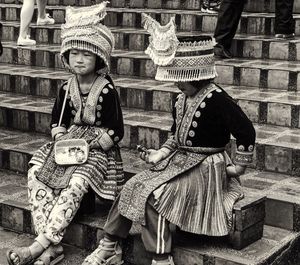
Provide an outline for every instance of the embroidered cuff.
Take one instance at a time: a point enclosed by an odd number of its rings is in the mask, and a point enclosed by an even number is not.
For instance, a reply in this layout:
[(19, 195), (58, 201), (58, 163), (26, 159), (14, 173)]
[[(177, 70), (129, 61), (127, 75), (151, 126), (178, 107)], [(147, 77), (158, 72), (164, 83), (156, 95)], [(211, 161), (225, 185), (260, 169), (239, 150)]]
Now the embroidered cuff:
[(169, 154), (173, 151), (168, 148), (164, 147), (160, 148), (159, 150), (163, 155), (163, 159), (169, 156)]
[(234, 161), (235, 164), (243, 166), (247, 166), (251, 164), (253, 160), (253, 152), (241, 151), (237, 151), (236, 154)]
[(160, 147), (162, 148), (166, 148), (172, 151), (176, 149), (178, 146), (177, 142), (174, 140), (174, 136), (170, 136), (172, 137), (169, 137), (167, 141)]
[(104, 132), (106, 133), (103, 133), (101, 137), (97, 140), (103, 150), (106, 151), (110, 149), (114, 144), (113, 140), (111, 138), (108, 133)]
[(63, 134), (67, 132), (65, 131), (67, 131), (65, 127), (61, 126), (57, 127), (52, 128), (51, 133), (52, 138), (55, 139), (55, 136), (59, 133), (63, 133)]

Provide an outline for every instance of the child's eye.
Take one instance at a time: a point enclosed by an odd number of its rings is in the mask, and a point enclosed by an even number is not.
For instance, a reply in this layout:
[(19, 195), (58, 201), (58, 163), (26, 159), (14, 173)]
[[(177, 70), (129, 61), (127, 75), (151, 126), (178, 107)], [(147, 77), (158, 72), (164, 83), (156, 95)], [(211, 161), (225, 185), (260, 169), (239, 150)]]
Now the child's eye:
[(84, 56), (91, 56), (91, 54), (89, 53), (84, 53)]

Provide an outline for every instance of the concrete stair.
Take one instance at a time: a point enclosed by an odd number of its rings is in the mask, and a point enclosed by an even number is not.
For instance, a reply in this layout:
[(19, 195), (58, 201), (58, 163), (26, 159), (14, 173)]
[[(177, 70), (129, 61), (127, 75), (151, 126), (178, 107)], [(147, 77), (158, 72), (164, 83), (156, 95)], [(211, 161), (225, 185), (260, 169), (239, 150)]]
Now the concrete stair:
[[(194, 237), (189, 235), (177, 233), (175, 235), (174, 253), (176, 264), (185, 264), (184, 260), (188, 259), (191, 264), (201, 264), (207, 261), (214, 262), (208, 264), (226, 264), (226, 262), (231, 262), (236, 265), (245, 264), (270, 264), (271, 261), (278, 259), (277, 254), (283, 250), (293, 252), (292, 246), (299, 244), (298, 236), (298, 232), (292, 232), (287, 229), (277, 228), (265, 225), (263, 238), (248, 246), (240, 250), (232, 250), (226, 239), (222, 237), (213, 239), (205, 237)], [(30, 212), (27, 203), (27, 199), (26, 176), (1, 170), (0, 201), (0, 222), (1, 226), (8, 230), (20, 233), (33, 234)], [(103, 228), (109, 208), (103, 206), (102, 202), (97, 200), (97, 210), (94, 214), (77, 216), (68, 229), (64, 241), (65, 243), (88, 250), (94, 249), (98, 241), (103, 235)], [(127, 262), (140, 265), (149, 264), (150, 260), (142, 245), (139, 226), (133, 226), (129, 239), (124, 242), (124, 257)], [(255, 211), (242, 211), (246, 205), (250, 205), (253, 197), (259, 197), (252, 192), (246, 192), (246, 198), (235, 205), (235, 213), (241, 212), (241, 216), (249, 221), (248, 215), (253, 216), (252, 221), (264, 219), (264, 209), (259, 208)], [(236, 221), (236, 226), (246, 225), (247, 221), (240, 222)], [(125, 172), (129, 173), (127, 167)]]
[[(219, 77), (215, 80), (227, 85), (250, 86), (271, 89), (280, 89), (296, 91), (300, 83), (300, 77), (298, 77), (300, 68), (298, 62), (281, 60), (263, 59), (256, 59), (236, 58), (234, 59), (220, 60), (216, 62)], [(60, 58), (58, 46), (52, 46), (48, 48), (44, 45), (39, 46), (36, 48), (20, 48), (10, 42), (4, 42), (4, 54), (0, 61), (5, 63), (22, 65), (35, 66), (44, 66), (54, 68), (63, 68)], [(155, 68), (151, 59), (141, 51), (114, 50), (111, 61), (112, 73), (122, 76), (134, 76), (148, 79), (155, 77)], [(278, 57), (284, 57), (282, 52)], [(276, 78), (280, 75), (280, 79)], [(285, 53), (288, 54), (288, 49)]]
[[(124, 27), (138, 28), (142, 28), (141, 21), (141, 13), (144, 12), (150, 14), (163, 24), (169, 21), (170, 17), (175, 16), (176, 23), (179, 31), (200, 31), (210, 33), (212, 33), (215, 27), (217, 19), (217, 14), (211, 14), (201, 13), (198, 9), (194, 10), (176, 9), (166, 9), (144, 8), (128, 8), (112, 7), (107, 10), (108, 14), (104, 21), (107, 26), (114, 27), (121, 25)], [(237, 32), (242, 33), (264, 35), (273, 35), (274, 13), (259, 13), (245, 12), (242, 17), (239, 28)], [(0, 20), (7, 21), (14, 21), (19, 20), (19, 16), (21, 5), (19, 4), (4, 4), (2, 0), (0, 3), (1, 13), (0, 11), (1, 16)], [(48, 9), (50, 14), (56, 19), (57, 23), (64, 23), (64, 17), (65, 7), (50, 6)], [(300, 29), (299, 25), (300, 21), (300, 16), (295, 13), (296, 27), (296, 35), (300, 35)], [(18, 31), (15, 24), (11, 24), (12, 28), (5, 34), (17, 34)], [(56, 25), (47, 27), (50, 29), (58, 27)], [(36, 29), (44, 29), (39, 27), (33, 26), (33, 30)], [(58, 39), (60, 34), (56, 31)], [(33, 21), (36, 21), (36, 14), (35, 16)]]
[[(248, 1), (231, 51), (238, 58), (216, 62), (219, 75), (217, 80), (238, 103), (255, 124), (257, 135), (254, 163), (241, 179), (247, 197), (235, 205), (236, 233), (231, 235), (231, 240), (220, 238), (195, 237), (181, 233), (175, 232), (174, 258), (177, 265), (189, 264), (210, 265), (259, 265), (295, 265), (299, 263), (300, 232), (300, 183), (299, 179), (300, 151), (300, 96), (298, 90), (300, 82), (300, 39), (279, 41), (273, 38), (274, 10), (275, 0)], [(0, 229), (0, 253), (4, 253), (8, 247), (27, 244), (32, 240), (32, 226), (27, 202), (26, 177), (28, 162), (34, 151), (49, 140), (49, 127), (51, 108), (58, 89), (70, 75), (64, 71), (59, 57), (60, 25), (64, 20), (66, 5), (87, 5), (101, 1), (83, 0), (48, 0), (48, 10), (58, 24), (46, 26), (36, 26), (36, 9), (30, 34), (39, 44), (32, 48), (18, 47), (15, 42), (18, 35), (20, 10), (22, 3), (18, 0), (0, 0), (0, 20), (3, 25), (0, 34), (5, 53), (0, 58), (0, 225), (19, 234)], [(116, 42), (116, 48), (112, 57), (113, 78), (119, 92), (125, 120), (125, 135), (121, 145), (127, 179), (147, 166), (138, 157), (135, 149), (137, 144), (157, 148), (167, 139), (171, 123), (171, 111), (172, 103), (178, 91), (174, 84), (154, 81), (155, 70), (152, 62), (143, 52), (148, 43), (149, 36), (141, 27), (141, 12), (150, 14), (164, 25), (174, 15), (180, 36), (191, 36), (212, 33), (218, 16), (199, 12), (200, 0), (111, 0), (104, 23), (112, 29)], [(95, 214), (79, 215), (69, 229), (66, 238), (67, 257), (62, 264), (79, 264), (102, 236), (107, 209), (97, 199), (97, 210)], [(133, 226), (130, 238), (124, 243), (126, 265), (150, 265), (150, 258), (143, 248), (139, 233), (139, 227)], [(300, 0), (295, 0), (296, 35), (300, 36)], [(263, 221), (265, 222), (263, 238), (246, 247), (253, 238), (261, 233)], [(233, 138), (227, 149), (234, 154), (236, 144)], [(0, 265), (5, 264), (4, 255), (0, 255)], [(232, 250), (243, 246), (242, 250)], [(265, 197), (265, 204), (261, 201)]]
[[(119, 7), (142, 8), (153, 8), (174, 9), (178, 9), (180, 8), (190, 10), (196, 10), (198, 11), (202, 1), (192, 0), (154, 0), (156, 1), (145, 0), (141, 1), (137, 0), (124, 0), (126, 1), (118, 0), (110, 0), (110, 5), (114, 7)], [(245, 7), (245, 11), (250, 12), (274, 12), (275, 8), (275, 0), (264, 0), (260, 1), (249, 1)], [(51, 6), (64, 6), (71, 5), (82, 6), (94, 4), (102, 2), (99, 0), (85, 0), (81, 1), (77, 0), (49, 0), (47, 4)], [(1, 0), (0, 3), (17, 4), (21, 3), (23, 1), (17, 0)], [(294, 13), (300, 13), (300, 5), (298, 1), (295, 1), (294, 8)]]

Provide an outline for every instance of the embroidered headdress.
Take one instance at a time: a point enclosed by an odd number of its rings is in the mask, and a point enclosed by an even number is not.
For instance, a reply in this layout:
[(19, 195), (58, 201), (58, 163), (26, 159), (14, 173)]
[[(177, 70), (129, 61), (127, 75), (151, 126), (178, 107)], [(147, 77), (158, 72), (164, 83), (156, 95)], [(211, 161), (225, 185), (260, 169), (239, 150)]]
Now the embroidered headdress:
[[(90, 51), (98, 56), (102, 58), (109, 71), (110, 65), (110, 55), (114, 47), (114, 38), (110, 30), (104, 25), (100, 22), (102, 21), (106, 15), (106, 6), (108, 2), (106, 1), (101, 3), (93, 6), (75, 8), (70, 6), (66, 7), (66, 22), (61, 27), (61, 36), (62, 40), (61, 51), (61, 56), (67, 51), (71, 49), (77, 49)], [(64, 63), (68, 65), (64, 60)]]
[(163, 26), (151, 17), (145, 14), (142, 15), (142, 20), (144, 27), (150, 34), (149, 45), (145, 52), (152, 60), (158, 66), (155, 79), (162, 81), (184, 82), (202, 80), (215, 78), (217, 75), (214, 60), (214, 55), (213, 48), (215, 44), (214, 39), (209, 36), (201, 36), (193, 38), (187, 38), (177, 39), (176, 32), (175, 17), (171, 18), (170, 22)]

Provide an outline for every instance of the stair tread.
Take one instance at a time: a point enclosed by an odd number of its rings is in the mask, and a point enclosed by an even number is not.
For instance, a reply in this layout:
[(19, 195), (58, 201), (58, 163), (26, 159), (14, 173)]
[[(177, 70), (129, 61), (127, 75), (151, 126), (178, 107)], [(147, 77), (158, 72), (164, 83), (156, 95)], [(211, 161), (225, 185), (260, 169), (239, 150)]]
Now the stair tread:
[[(21, 234), (6, 230), (0, 227), (0, 264), (3, 265), (7, 264), (6, 257), (6, 251), (9, 249), (13, 249), (21, 246), (28, 245), (33, 242), (34, 237), (31, 235), (25, 234)], [(61, 262), (58, 264), (65, 265), (81, 265), (84, 259), (84, 258), (90, 253), (77, 247), (72, 246), (64, 244), (64, 247), (65, 259)]]
[[(126, 12), (133, 13), (140, 13), (144, 12), (149, 13), (155, 13), (159, 14), (163, 13), (188, 14), (193, 14), (198, 15), (200, 14), (206, 16), (216, 16), (219, 14), (210, 14), (202, 12), (200, 10), (178, 9), (173, 9), (151, 8), (140, 8), (120, 7), (107, 7), (107, 12), (115, 12), (122, 13)], [(243, 12), (243, 16), (248, 17), (253, 17), (257, 16), (262, 17), (275, 17), (275, 13), (273, 12)], [(47, 5), (47, 9), (50, 10), (65, 10), (67, 6), (59, 5)], [(0, 8), (5, 8), (10, 7), (21, 8), (23, 4), (16, 4), (0, 3)], [(295, 19), (300, 18), (300, 13), (294, 13), (293, 15)]]
[[(216, 66), (230, 66), (238, 68), (246, 68), (257, 69), (287, 71), (296, 72), (296, 73), (300, 72), (300, 64), (296, 61), (291, 61), (276, 59), (266, 59), (244, 58), (233, 58), (231, 59), (216, 59)], [(144, 51), (135, 51), (119, 50), (115, 49), (112, 53), (112, 57), (118, 57), (134, 59), (141, 59), (145, 60), (146, 59), (150, 60), (149, 56), (144, 53)], [(22, 47), (21, 49), (32, 50), (48, 50), (56, 53), (60, 53), (60, 49), (58, 45), (50, 45), (51, 49), (45, 45), (40, 45), (36, 47)], [(20, 49), (17, 45), (12, 42), (10, 44), (6, 44), (9, 42), (3, 42), (4, 46), (7, 45), (12, 45), (9, 47), (16, 49)], [(47, 69), (42, 67), (38, 67), (35, 69)], [(13, 67), (17, 67), (17, 65), (13, 65)], [(0, 66), (4, 65), (1, 62)]]
[[(192, 242), (182, 245), (180, 244), (176, 247), (184, 249), (203, 255), (213, 256), (217, 258), (227, 259), (245, 264), (256, 264), (270, 256), (282, 247), (291, 241), (299, 237), (298, 233), (293, 232), (283, 229), (269, 226), (265, 226), (263, 238), (243, 249), (239, 251), (231, 249), (222, 242), (218, 241), (214, 242), (214, 239), (207, 243), (201, 244), (198, 242)], [(26, 178), (12, 172), (0, 170), (0, 204), (8, 205), (10, 206), (28, 210), (27, 201), (27, 195)], [(105, 222), (106, 216), (98, 211), (94, 214), (81, 216), (76, 218), (76, 222), (82, 224), (95, 228), (102, 229)], [(130, 234), (139, 233), (139, 227), (134, 227)], [(7, 233), (0, 229), (0, 233)], [(3, 237), (0, 235), (0, 242)], [(249, 191), (247, 194), (251, 194)]]
[[(297, 36), (293, 39), (277, 39), (272, 35), (251, 34), (241, 33), (236, 33), (234, 39), (241, 39), (266, 41), (270, 41), (288, 43), (296, 43), (300, 42), (300, 36)], [(112, 32), (135, 33), (150, 35), (145, 29), (140, 28), (136, 28), (125, 26), (108, 26)], [(210, 33), (199, 31), (190, 31), (185, 30), (177, 32), (177, 36), (199, 36), (204, 35), (206, 36)], [(57, 23), (52, 25), (36, 25), (36, 23), (30, 23), (30, 27), (36, 28), (55, 29), (61, 29), (61, 23)], [(19, 28), (21, 22), (17, 21), (4, 21), (0, 22), (4, 25), (10, 26), (14, 26)], [(47, 44), (47, 46), (54, 47), (60, 47), (60, 44)], [(4, 44), (15, 44), (14, 46), (18, 46), (16, 44), (15, 42), (3, 41)], [(21, 48), (30, 48), (30, 46), (25, 46)], [(37, 47), (42, 44), (37, 44), (36, 47)], [(41, 46), (46, 46), (45, 44)]]
[[(271, 103), (278, 103), (296, 106), (300, 106), (300, 91), (289, 91), (274, 89), (267, 89), (244, 86), (225, 85), (221, 85), (225, 91), (235, 99)], [(37, 110), (43, 113), (48, 113), (52, 109), (52, 105), (54, 102), (54, 98), (48, 98), (15, 93), (2, 91), (0, 94), (1, 99), (0, 106), (10, 108), (22, 109), (22, 106), (29, 106), (28, 110)], [(115, 85), (118, 87), (127, 88), (125, 87), (148, 91), (158, 91), (175, 94), (181, 92), (174, 83), (161, 82), (159, 81), (128, 77), (113, 76)], [(58, 77), (53, 73), (61, 73), (61, 71), (57, 71), (49, 70), (49, 72), (44, 71), (44, 74), (50, 74)], [(33, 77), (34, 74), (31, 70), (26, 73)], [(37, 71), (37, 74), (40, 78), (42, 75)], [(70, 75), (62, 73), (63, 77)], [(8, 69), (3, 69), (5, 74)], [(0, 67), (0, 73), (3, 73), (2, 69)], [(11, 73), (13, 73), (15, 69), (11, 69)], [(27, 71), (27, 66), (24, 70)]]
[[(300, 199), (299, 195), (300, 189), (300, 182), (299, 178), (284, 174), (260, 171), (249, 169), (248, 173), (242, 176), (241, 180), (246, 190), (255, 195), (259, 194), (285, 201), (288, 201), (300, 204)], [(50, 136), (36, 133), (27, 133), (19, 131), (0, 128), (0, 134), (1, 138), (0, 143), (0, 149), (13, 151), (31, 155), (41, 146), (49, 141), (50, 141)], [(139, 158), (137, 153), (134, 149), (121, 148), (121, 151), (124, 162), (124, 170), (130, 174), (134, 174), (149, 166)], [(300, 144), (290, 143), (288, 144), (279, 142), (280, 136), (276, 135), (278, 128), (274, 127), (270, 127), (266, 129), (273, 130), (274, 138), (273, 142), (267, 143), (265, 144), (282, 145), (299, 150), (300, 148)], [(279, 128), (283, 131), (278, 135), (289, 135), (293, 132), (293, 135), (298, 135), (299, 140), (299, 129), (294, 130)], [(261, 133), (258, 128), (257, 132), (258, 136)], [(281, 136), (282, 139), (285, 136)], [(24, 183), (20, 183), (22, 186)]]
[[(284, 248), (288, 243), (296, 239), (298, 235), (295, 233), (282, 229), (269, 226), (264, 226), (264, 237), (260, 240), (246, 248), (240, 251), (235, 251), (221, 246), (219, 247), (206, 246), (200, 247), (176, 247), (175, 252), (178, 248), (187, 249), (198, 254), (209, 255), (223, 259), (232, 259), (232, 261), (241, 262), (238, 264), (257, 264), (261, 261), (265, 260), (275, 252), (277, 252), (280, 248)], [(13, 248), (31, 244), (34, 238), (34, 235), (20, 234), (0, 228), (0, 264), (2, 265), (6, 264), (6, 251)], [(84, 259), (92, 251), (87, 251), (74, 246), (64, 244), (65, 259), (59, 264), (66, 265), (70, 264), (74, 265), (81, 265)]]

